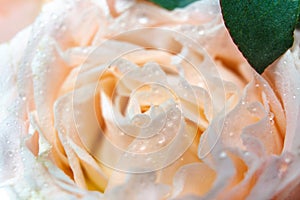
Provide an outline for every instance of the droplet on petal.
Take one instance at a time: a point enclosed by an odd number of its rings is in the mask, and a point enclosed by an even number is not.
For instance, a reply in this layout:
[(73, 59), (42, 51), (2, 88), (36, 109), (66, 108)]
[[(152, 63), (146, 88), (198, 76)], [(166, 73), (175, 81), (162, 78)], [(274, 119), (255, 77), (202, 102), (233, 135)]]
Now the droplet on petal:
[(219, 158), (223, 159), (227, 157), (227, 156), (226, 152), (222, 151), (219, 155)]
[(249, 156), (251, 154), (247, 151), (245, 151), (244, 154), (245, 156)]
[(139, 149), (142, 151), (144, 151), (146, 149), (146, 145), (142, 145)]
[(286, 164), (290, 164), (292, 161), (292, 159), (290, 157), (286, 157), (285, 159), (284, 157), (284, 161)]
[(147, 24), (149, 21), (148, 17), (147, 17), (143, 15), (144, 16), (139, 17), (138, 22), (141, 24)]
[(151, 120), (150, 116), (149, 116), (145, 114), (137, 114), (139, 115), (135, 115), (131, 121), (131, 123), (138, 127), (144, 127), (148, 126), (151, 121)]
[(269, 114), (269, 120), (271, 125), (274, 125), (274, 115), (271, 111)]
[(167, 126), (170, 127), (172, 127), (173, 126), (173, 122), (167, 122)]
[(163, 136), (159, 139), (158, 143), (160, 144), (163, 144), (166, 140), (164, 136)]

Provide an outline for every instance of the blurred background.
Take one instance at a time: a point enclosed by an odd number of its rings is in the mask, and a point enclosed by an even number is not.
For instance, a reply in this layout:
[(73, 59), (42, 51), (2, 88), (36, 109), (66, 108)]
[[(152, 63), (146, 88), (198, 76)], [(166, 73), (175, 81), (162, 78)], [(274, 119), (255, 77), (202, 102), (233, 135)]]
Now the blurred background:
[(8, 41), (12, 38), (21, 30), (33, 22), (35, 18), (38, 14), (40, 10), (42, 5), (45, 1), (46, 0), (0, 0), (0, 43), (7, 41)]

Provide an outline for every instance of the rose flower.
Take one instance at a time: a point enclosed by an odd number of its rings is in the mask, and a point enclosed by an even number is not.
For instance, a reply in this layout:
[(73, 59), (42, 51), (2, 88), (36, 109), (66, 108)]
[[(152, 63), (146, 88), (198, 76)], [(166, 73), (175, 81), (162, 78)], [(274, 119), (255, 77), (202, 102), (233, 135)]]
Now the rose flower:
[(21, 31), (8, 42), (0, 45), (0, 89), (2, 96), (0, 101), (1, 161), (0, 165), (1, 195), (11, 199), (150, 199), (296, 199), (300, 197), (299, 186), (300, 142), (297, 138), (300, 130), (298, 121), (300, 114), (299, 44), (300, 35), (296, 30), (294, 46), (266, 69), (262, 75), (256, 73), (243, 57), (232, 41), (223, 23), (218, 0), (204, 0), (195, 2), (184, 8), (167, 11), (148, 1), (130, 1), (116, 0), (98, 1), (92, 0), (58, 1), (44, 2), (39, 15), (31, 25)]

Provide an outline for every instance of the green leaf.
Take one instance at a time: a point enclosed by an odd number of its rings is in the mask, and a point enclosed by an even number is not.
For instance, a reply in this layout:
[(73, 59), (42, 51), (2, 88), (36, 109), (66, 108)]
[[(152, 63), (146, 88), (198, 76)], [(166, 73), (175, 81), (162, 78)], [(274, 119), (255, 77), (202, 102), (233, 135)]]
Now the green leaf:
[(175, 9), (176, 8), (182, 8), (193, 2), (198, 1), (196, 0), (149, 0), (156, 4), (166, 9), (171, 10)]
[(293, 32), (297, 23), (299, 14), (300, 0), (220, 0), (221, 2), (222, 12), (225, 24), (231, 35), (235, 43), (251, 65), (260, 73), (262, 73), (266, 67), (272, 63), (292, 46), (293, 42)]

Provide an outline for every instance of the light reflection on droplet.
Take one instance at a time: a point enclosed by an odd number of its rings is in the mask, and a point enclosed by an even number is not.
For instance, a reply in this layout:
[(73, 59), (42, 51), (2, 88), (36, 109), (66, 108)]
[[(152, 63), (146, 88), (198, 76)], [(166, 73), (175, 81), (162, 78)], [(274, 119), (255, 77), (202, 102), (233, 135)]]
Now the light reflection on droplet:
[(286, 157), (285, 159), (284, 157), (284, 161), (286, 164), (290, 164), (292, 161), (292, 159), (288, 157)]
[(226, 152), (222, 151), (219, 155), (219, 158), (223, 159), (227, 157), (227, 156)]
[(164, 136), (163, 137), (162, 136), (158, 142), (159, 144), (163, 144), (166, 140)]
[(167, 126), (170, 127), (172, 127), (173, 126), (173, 122), (167, 122)]
[(141, 16), (138, 20), (139, 23), (142, 24), (147, 24), (149, 21), (148, 17), (144, 16)]
[(269, 120), (271, 125), (274, 125), (274, 115), (271, 111), (269, 114)]
[(137, 114), (139, 115), (135, 115), (131, 121), (132, 124), (138, 127), (146, 127), (151, 121), (151, 120), (150, 116), (149, 116), (145, 114)]
[(146, 149), (146, 145), (142, 145), (139, 149), (142, 151), (144, 151)]

